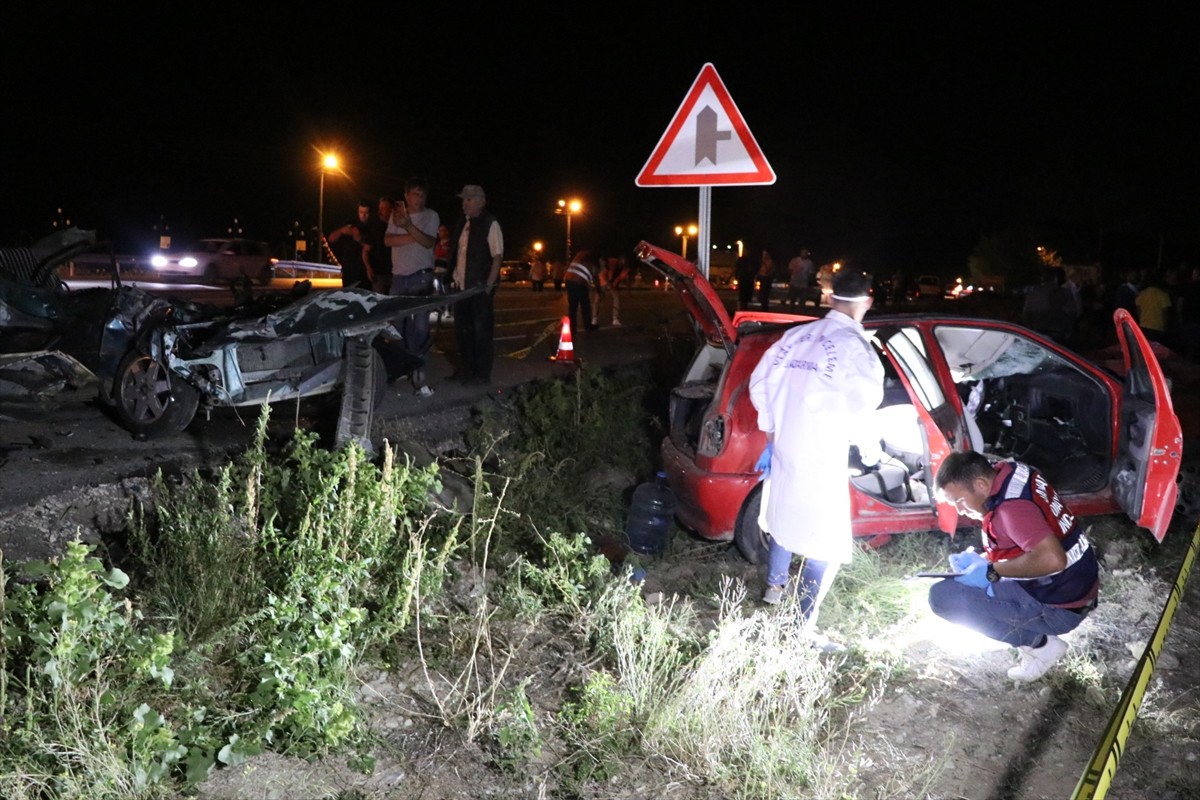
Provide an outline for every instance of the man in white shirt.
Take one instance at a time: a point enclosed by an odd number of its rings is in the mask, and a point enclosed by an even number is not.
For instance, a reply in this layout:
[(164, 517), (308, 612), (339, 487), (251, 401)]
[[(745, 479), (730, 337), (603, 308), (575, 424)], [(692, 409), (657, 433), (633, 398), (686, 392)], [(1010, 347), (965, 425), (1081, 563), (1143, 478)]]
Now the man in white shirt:
[[(427, 185), (421, 178), (410, 178), (405, 185), (404, 199), (396, 204), (383, 242), (391, 249), (392, 295), (424, 296), (434, 293), (434, 246), (437, 241), (440, 218), (436, 211), (427, 207)], [(431, 346), (429, 314), (424, 312), (406, 316), (399, 326), (407, 351), (424, 360)], [(427, 383), (423, 366), (412, 373), (411, 378), (416, 393), (426, 397), (433, 394)]]
[(456, 302), (454, 312), (457, 343), (462, 364), (456, 374), (467, 385), (486, 385), (490, 383), (494, 354), (494, 294), (498, 284), (504, 249), (503, 237), (499, 223), (486, 207), (486, 195), (480, 185), (467, 184), (459, 195), (462, 200), (463, 215), (451, 236), (451, 252), (449, 261), (453, 266), (454, 282), (461, 291), (483, 286), (487, 290)]

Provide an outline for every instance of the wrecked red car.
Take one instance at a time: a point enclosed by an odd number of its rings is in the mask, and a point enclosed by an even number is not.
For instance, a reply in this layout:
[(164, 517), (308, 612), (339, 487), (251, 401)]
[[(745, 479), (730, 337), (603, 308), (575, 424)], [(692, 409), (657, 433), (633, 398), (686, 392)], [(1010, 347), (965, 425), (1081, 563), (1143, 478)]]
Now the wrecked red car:
[(71, 292), (57, 279), (56, 267), (95, 245), (94, 233), (69, 229), (28, 248), (0, 248), (0, 396), (8, 386), (36, 393), (57, 382), (79, 385), (95, 380), (100, 398), (127, 430), (144, 437), (175, 434), (185, 429), (199, 412), (219, 407), (247, 406), (342, 392), (336, 443), (358, 441), (368, 449), (372, 410), (382, 398), (386, 380), (421, 364), (405, 350), (393, 323), (412, 313), (428, 313), (477, 291), (430, 297), (389, 296), (355, 288), (316, 292), (303, 282), (296, 296), (249, 296), (233, 306), (217, 306), (160, 296), (122, 283), (114, 262), (112, 288)]
[[(848, 471), (854, 534), (881, 542), (894, 533), (930, 530), (955, 531), (960, 520), (953, 506), (938, 502), (932, 483), (940, 463), (950, 452), (969, 449), (1029, 463), (1045, 474), (1080, 516), (1123, 512), (1161, 541), (1173, 516), (1184, 440), (1162, 370), (1142, 332), (1129, 314), (1119, 310), (1113, 317), (1125, 359), (1122, 378), (1022, 326), (1002, 321), (922, 314), (867, 317), (863, 324), (885, 369), (885, 397), (874, 417), (884, 452), (894, 457), (877, 469), (852, 468), (848, 445)], [(663, 465), (675, 495), (676, 518), (703, 539), (733, 541), (751, 562), (765, 560), (769, 540), (758, 526), (761, 485), (754, 466), (766, 443), (747, 389), (751, 372), (767, 348), (788, 328), (810, 322), (816, 317), (742, 311), (730, 318), (722, 301), (692, 263), (644, 241), (635, 250), (640, 259), (669, 278), (691, 316), (702, 342), (670, 398), (668, 432), (661, 445)]]

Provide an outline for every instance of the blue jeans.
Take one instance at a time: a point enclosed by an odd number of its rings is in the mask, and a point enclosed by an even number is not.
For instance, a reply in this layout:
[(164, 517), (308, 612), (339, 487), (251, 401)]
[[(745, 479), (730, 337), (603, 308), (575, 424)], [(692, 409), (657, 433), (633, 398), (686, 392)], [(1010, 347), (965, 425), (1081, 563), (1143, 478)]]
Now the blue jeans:
[[(428, 310), (404, 317), (398, 326), (405, 342), (405, 348), (412, 354), (424, 359), (431, 345), (430, 328), (430, 316)], [(425, 270), (409, 275), (392, 275), (391, 296), (426, 296), (432, 294), (434, 289), (434, 274), (432, 270)]]
[[(796, 590), (802, 619), (809, 622), (815, 622), (819, 607), (827, 593), (841, 565), (837, 562), (819, 561), (809, 558), (805, 558), (798, 577)], [(787, 586), (790, 566), (793, 554), (772, 539), (770, 549), (767, 577), (767, 585), (772, 586)]]
[(986, 590), (965, 585), (952, 579), (942, 579), (933, 584), (929, 591), (929, 605), (934, 614), (946, 620), (967, 627), (995, 640), (1004, 642), (1014, 647), (1039, 645), (1045, 635), (1055, 635), (1071, 631), (1083, 621), (1084, 615), (1069, 610), (1043, 604), (1028, 594), (1016, 581), (1002, 580), (993, 585), (994, 597), (988, 597)]

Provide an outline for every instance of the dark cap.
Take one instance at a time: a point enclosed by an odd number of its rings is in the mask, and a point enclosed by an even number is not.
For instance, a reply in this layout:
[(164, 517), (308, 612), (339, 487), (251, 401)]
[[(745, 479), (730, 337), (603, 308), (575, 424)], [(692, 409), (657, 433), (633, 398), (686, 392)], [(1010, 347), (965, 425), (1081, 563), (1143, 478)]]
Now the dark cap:
[(857, 301), (866, 299), (870, 296), (872, 281), (871, 276), (859, 270), (841, 269), (832, 278), (832, 299), (847, 301)]

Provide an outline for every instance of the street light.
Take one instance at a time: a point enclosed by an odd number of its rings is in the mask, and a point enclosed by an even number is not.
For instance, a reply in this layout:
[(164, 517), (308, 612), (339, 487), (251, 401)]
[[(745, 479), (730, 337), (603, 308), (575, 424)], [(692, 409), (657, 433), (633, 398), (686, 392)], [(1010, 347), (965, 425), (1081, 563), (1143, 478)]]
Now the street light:
[(558, 207), (555, 211), (556, 214), (565, 215), (566, 219), (566, 259), (569, 263), (572, 255), (571, 232), (571, 220), (573, 215), (577, 214), (581, 211), (582, 207), (581, 201), (577, 199), (566, 200), (561, 198), (557, 203)]
[(687, 245), (689, 237), (695, 237), (699, 229), (696, 224), (689, 224), (686, 228), (682, 226), (675, 226), (675, 233), (682, 238), (681, 258), (686, 259), (687, 253)]
[(339, 167), (339, 160), (336, 154), (326, 153), (322, 155), (319, 188), (319, 202), (317, 232), (318, 263), (325, 263), (325, 256), (323, 244), (324, 240), (324, 225), (323, 221), (324, 205), (324, 185), (326, 173), (331, 170), (337, 171)]

